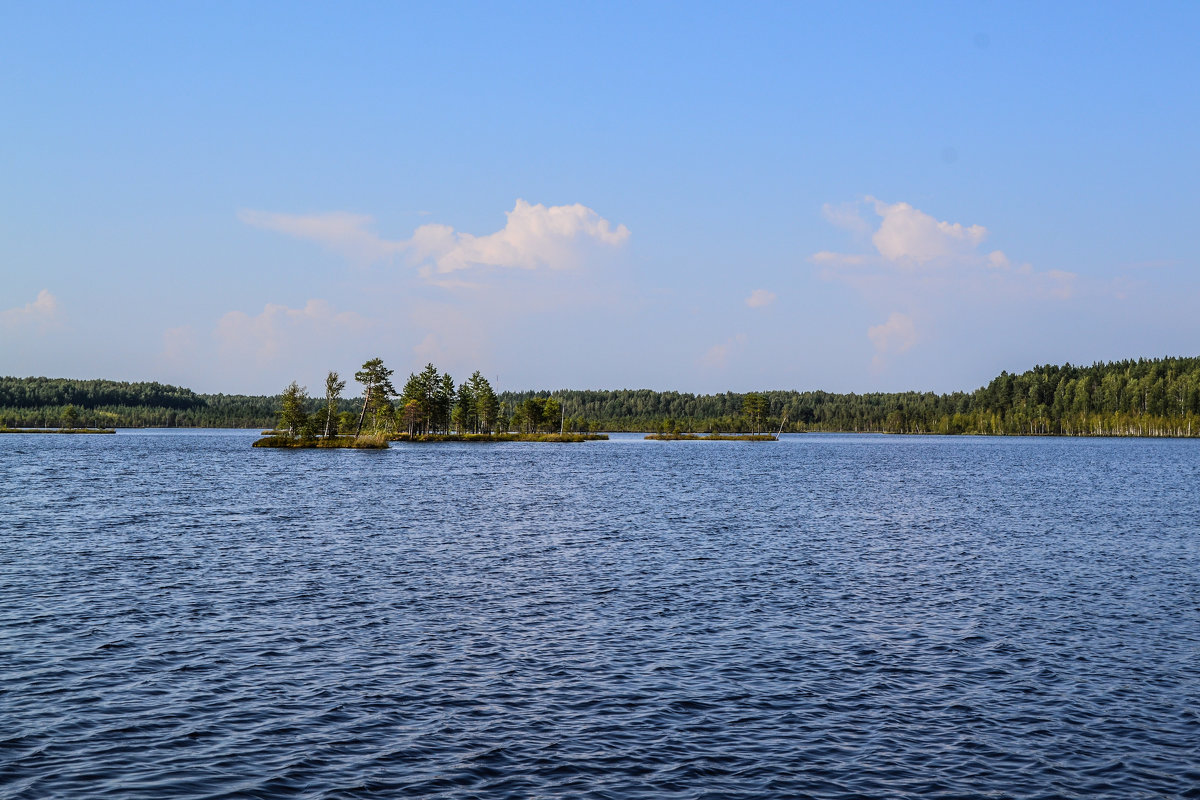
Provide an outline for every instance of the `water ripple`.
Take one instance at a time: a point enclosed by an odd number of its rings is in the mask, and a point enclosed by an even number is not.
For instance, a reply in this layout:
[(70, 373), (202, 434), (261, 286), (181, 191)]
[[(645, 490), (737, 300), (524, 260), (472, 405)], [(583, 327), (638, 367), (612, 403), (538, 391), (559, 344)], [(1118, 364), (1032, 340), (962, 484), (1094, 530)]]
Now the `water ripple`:
[(241, 432), (121, 433), (113, 437), (43, 437), (34, 448), (17, 436), (0, 438), (0, 480), (8, 500), (0, 524), (0, 797), (609, 798), (1200, 797), (1200, 554), (1198, 546), (1200, 447), (1181, 441), (1085, 441), (806, 436), (767, 446), (645, 442), (631, 438), (562, 449), (535, 445), (400, 447), (381, 453), (255, 451)]

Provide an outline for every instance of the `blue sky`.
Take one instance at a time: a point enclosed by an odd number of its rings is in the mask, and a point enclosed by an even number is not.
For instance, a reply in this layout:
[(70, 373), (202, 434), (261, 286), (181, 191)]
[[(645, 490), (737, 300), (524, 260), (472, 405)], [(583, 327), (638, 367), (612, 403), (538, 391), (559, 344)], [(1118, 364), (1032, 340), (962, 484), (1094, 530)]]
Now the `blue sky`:
[(0, 374), (163, 380), (205, 391), (277, 393), (292, 378), (317, 388), (329, 368), (347, 374), (375, 355), (404, 375), (431, 360), (460, 379), (477, 368), (506, 388), (647, 388), (710, 391), (787, 388), (841, 391), (974, 389), (999, 372), (1052, 363), (1200, 353), (1200, 253), (1195, 234), (1200, 178), (1200, 4), (701, 4), (671, 4), (67, 4), (5, 4), (0, 23)]

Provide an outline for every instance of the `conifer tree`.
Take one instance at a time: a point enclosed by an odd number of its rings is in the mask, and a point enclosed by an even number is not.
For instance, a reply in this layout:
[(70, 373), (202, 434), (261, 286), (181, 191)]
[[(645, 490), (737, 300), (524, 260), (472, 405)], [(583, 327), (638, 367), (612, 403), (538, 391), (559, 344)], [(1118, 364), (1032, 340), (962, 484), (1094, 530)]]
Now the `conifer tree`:
[(355, 435), (356, 437), (360, 435), (368, 408), (376, 410), (374, 417), (377, 428), (378, 424), (378, 410), (386, 403), (390, 403), (390, 398), (396, 395), (396, 391), (391, 381), (392, 370), (386, 368), (380, 358), (374, 358), (364, 363), (361, 369), (355, 373), (355, 380), (364, 386), (364, 396), (363, 405)]

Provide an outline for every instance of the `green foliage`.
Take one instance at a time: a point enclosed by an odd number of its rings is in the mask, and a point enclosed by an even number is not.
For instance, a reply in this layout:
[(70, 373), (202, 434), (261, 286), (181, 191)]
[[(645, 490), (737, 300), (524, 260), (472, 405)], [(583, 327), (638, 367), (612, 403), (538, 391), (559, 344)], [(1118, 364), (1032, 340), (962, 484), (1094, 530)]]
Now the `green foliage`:
[(281, 406), (278, 429), (287, 431), (290, 437), (301, 436), (305, 438), (312, 438), (312, 425), (310, 415), (304, 410), (304, 402), (307, 398), (306, 389), (293, 380), (281, 395)]
[(754, 430), (761, 430), (767, 419), (770, 409), (770, 403), (766, 396), (752, 392), (743, 396), (741, 409), (742, 413), (747, 419)]
[[(731, 433), (747, 433), (782, 425), (784, 431), (818, 431), (1056, 435), (1200, 436), (1200, 358), (1165, 358), (1095, 364), (1089, 367), (1039, 366), (1021, 375), (1002, 374), (980, 390), (939, 395), (931, 392), (840, 394), (824, 392), (771, 391), (752, 394), (766, 398), (766, 418), (752, 418), (745, 413), (745, 395), (730, 393), (708, 395), (644, 390), (587, 391), (569, 390), (556, 392), (571, 412), (604, 430), (657, 432), (678, 427), (681, 432), (721, 431)], [(550, 392), (502, 392), (499, 400), (510, 408), (519, 408), (527, 400)]]
[(778, 441), (778, 436), (771, 434), (728, 434), (712, 433), (705, 435), (690, 433), (659, 433), (657, 434), (649, 434), (643, 437), (647, 440), (676, 441), (752, 441), (756, 442), (763, 441)]
[(338, 433), (340, 421), (338, 411), (341, 392), (345, 389), (346, 383), (336, 371), (331, 371), (327, 374), (326, 383), (326, 408), (324, 436), (329, 437)]
[(385, 449), (389, 447), (387, 438), (379, 435), (353, 436), (310, 437), (297, 439), (286, 435), (270, 435), (255, 441), (252, 446), (260, 448), (328, 449)]
[(0, 377), (0, 408), (32, 408), (74, 406), (81, 409), (95, 409), (107, 407), (137, 407), (170, 409), (184, 411), (205, 407), (205, 400), (188, 389), (156, 383), (132, 383), (102, 380), (75, 380), (69, 379)]
[(394, 418), (392, 414), (391, 398), (396, 395), (396, 390), (391, 381), (393, 370), (386, 368), (379, 357), (366, 361), (360, 370), (354, 374), (355, 380), (364, 386), (363, 404), (355, 434), (359, 436), (366, 414), (371, 411), (375, 433), (379, 433), (381, 420), (386, 426), (390, 421), (394, 425)]
[(577, 442), (604, 440), (609, 438), (607, 434), (555, 433), (509, 433), (478, 434), (467, 433), (425, 434), (411, 435), (407, 433), (401, 433), (391, 437), (392, 441), (398, 441), (419, 443), (452, 442), (496, 443), (501, 442)]
[[(565, 431), (620, 430), (669, 433), (774, 431), (782, 422), (785, 431), (845, 431), (923, 433), (1179, 436), (1200, 436), (1200, 358), (1167, 358), (1075, 366), (1040, 366), (1021, 374), (1004, 373), (974, 392), (833, 394), (825, 392), (772, 391), (751, 393), (766, 399), (766, 415), (747, 416), (745, 395), (730, 392), (712, 395), (636, 390), (554, 392), (555, 399), (566, 407)], [(12, 428), (54, 428), (62, 423), (66, 405), (76, 406), (80, 425), (103, 427), (261, 427), (275, 425), (280, 397), (196, 394), (186, 389), (161, 384), (0, 377), (0, 425)], [(435, 428), (435, 396), (449, 397), (443, 377), (432, 364), (406, 384), (396, 426), (413, 434), (432, 433), (451, 426), (462, 432), (558, 430), (562, 414), (548, 421), (545, 403), (550, 391), (495, 393), (478, 372), (452, 392), (457, 403)], [(322, 425), (329, 418), (327, 398), (302, 401), (304, 412), (320, 414)], [(351, 419), (339, 413), (338, 431), (354, 431), (358, 408)], [(373, 393), (390, 405), (390, 379)], [(376, 358), (372, 362), (384, 377), (391, 375)], [(380, 419), (386, 423), (387, 412), (379, 405)]]
[(91, 428), (59, 428), (47, 429), (25, 428), (6, 428), (0, 427), (0, 434), (114, 434), (115, 430), (111, 429)]

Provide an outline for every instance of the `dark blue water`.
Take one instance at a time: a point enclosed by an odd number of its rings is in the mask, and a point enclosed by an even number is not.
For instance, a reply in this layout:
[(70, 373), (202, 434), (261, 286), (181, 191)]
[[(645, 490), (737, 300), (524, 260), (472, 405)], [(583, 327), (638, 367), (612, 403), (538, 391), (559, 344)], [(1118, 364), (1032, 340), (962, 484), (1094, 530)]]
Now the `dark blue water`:
[(774, 444), (644, 442), (633, 438), (581, 445), (534, 444), (399, 446), (385, 452), (251, 450), (246, 432), (122, 432), (114, 436), (0, 436), (0, 797), (607, 798), (1200, 797), (1200, 441), (799, 436)]

